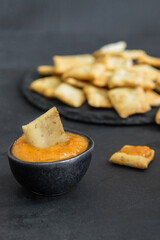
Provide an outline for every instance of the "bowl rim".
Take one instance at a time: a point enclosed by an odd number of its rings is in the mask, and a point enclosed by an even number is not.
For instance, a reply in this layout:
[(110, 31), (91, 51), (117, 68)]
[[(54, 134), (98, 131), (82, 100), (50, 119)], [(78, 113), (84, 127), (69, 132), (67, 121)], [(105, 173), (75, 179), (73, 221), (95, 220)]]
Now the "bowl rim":
[(81, 136), (87, 138), (89, 145), (88, 143), (88, 148), (83, 152), (73, 157), (67, 159), (61, 160), (50, 162), (29, 162), (21, 160), (13, 156), (11, 152), (12, 147), (17, 140), (15, 141), (9, 146), (8, 151), (8, 157), (14, 161), (21, 164), (32, 165), (54, 165), (66, 163), (71, 161), (72, 162), (76, 161), (79, 157), (84, 155), (93, 150), (95, 144), (94, 143), (93, 139), (89, 136), (88, 135), (83, 133), (76, 130), (67, 129), (63, 129), (67, 132), (69, 132), (80, 135)]

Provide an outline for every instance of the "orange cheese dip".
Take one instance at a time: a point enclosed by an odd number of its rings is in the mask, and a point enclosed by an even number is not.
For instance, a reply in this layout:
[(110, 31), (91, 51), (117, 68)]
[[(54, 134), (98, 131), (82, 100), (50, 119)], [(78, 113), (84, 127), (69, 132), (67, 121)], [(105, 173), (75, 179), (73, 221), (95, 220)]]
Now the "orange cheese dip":
[(32, 162), (50, 162), (63, 160), (71, 158), (78, 155), (86, 150), (88, 146), (88, 140), (82, 136), (70, 133), (67, 133), (69, 140), (66, 142), (57, 144), (48, 148), (42, 149), (34, 147), (28, 144), (24, 135), (18, 139), (15, 143), (12, 148), (12, 153), (14, 157), (23, 161)]
[(151, 157), (152, 153), (151, 149), (149, 147), (145, 146), (124, 146), (120, 151), (120, 152), (125, 153), (131, 155), (136, 155), (141, 156), (147, 158)]

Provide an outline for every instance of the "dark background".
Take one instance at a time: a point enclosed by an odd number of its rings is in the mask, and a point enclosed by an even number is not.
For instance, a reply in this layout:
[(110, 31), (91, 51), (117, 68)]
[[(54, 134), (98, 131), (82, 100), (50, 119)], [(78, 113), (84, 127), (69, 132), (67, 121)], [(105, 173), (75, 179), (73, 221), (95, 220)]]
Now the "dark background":
[(128, 0), (83, 0), (79, 1), (73, 0), (65, 0), (67, 1), (60, 0), (56, 1), (52, 0), (42, 1), (44, 0), (33, 0), (23, 1), (19, 0), (11, 1), (6, 0), (4, 1), (1, 0), (0, 19), (0, 29), (7, 31), (31, 31), (45, 33), (49, 32), (52, 33), (81, 34), (97, 34), (114, 36), (119, 38), (137, 35), (138, 37), (145, 35), (145, 36), (156, 35), (160, 26), (159, 17), (159, 10), (160, 4), (158, 0), (136, 0), (132, 1)]
[(25, 1), (19, 0), (0, 0), (0, 59), (1, 67), (34, 67), (40, 64), (53, 64), (51, 59), (54, 54), (69, 54), (91, 52), (103, 45), (109, 42), (122, 40), (126, 40), (129, 48), (141, 48), (147, 51), (154, 56), (160, 56), (160, 50), (156, 49), (159, 44), (160, 28), (160, 20), (159, 16), (160, 2), (159, 0), (98, 0), (83, 0), (79, 1), (73, 0), (56, 0), (29, 0)]
[[(86, 175), (75, 189), (66, 195), (56, 198), (39, 197), (28, 192), (18, 185), (10, 171), (7, 159), (7, 150), (10, 144), (22, 134), (21, 126), (43, 113), (24, 100), (19, 87), (25, 74), (34, 69), (41, 64), (52, 64), (52, 55), (57, 54), (69, 54), (91, 52), (102, 45), (113, 41), (126, 40), (129, 48), (141, 48), (160, 58), (160, 19), (159, 15), (160, 1), (156, 0), (143, 0), (125, 1), (121, 0), (97, 1), (88, 0), (84, 1), (61, 1), (44, 1), (0, 0), (0, 131), (1, 135), (0, 144), (0, 239), (19, 240), (39, 239), (70, 240), (107, 240), (129, 240), (160, 240), (160, 234), (160, 147), (160, 130), (158, 125), (132, 126), (111, 126), (88, 124), (70, 121), (64, 118), (62, 120), (65, 128), (72, 128), (86, 133), (94, 139), (95, 147), (91, 165)], [(116, 151), (121, 148), (124, 144), (147, 145), (153, 148), (156, 152), (155, 158), (147, 170), (143, 171), (113, 165), (108, 162), (109, 157)]]

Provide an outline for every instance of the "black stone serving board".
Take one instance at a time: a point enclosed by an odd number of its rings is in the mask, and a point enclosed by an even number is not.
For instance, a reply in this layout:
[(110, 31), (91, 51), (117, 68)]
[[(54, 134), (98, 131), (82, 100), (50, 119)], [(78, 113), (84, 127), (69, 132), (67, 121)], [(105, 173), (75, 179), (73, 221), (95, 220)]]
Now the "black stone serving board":
[(63, 103), (56, 99), (49, 99), (34, 92), (29, 90), (30, 83), (34, 80), (40, 77), (37, 73), (36, 70), (25, 75), (23, 80), (21, 83), (21, 89), (23, 94), (27, 99), (28, 101), (37, 107), (43, 110), (47, 110), (54, 106), (56, 106), (60, 114), (65, 117), (73, 120), (77, 120), (79, 121), (99, 124), (118, 125), (137, 125), (153, 123), (155, 118), (156, 110), (157, 112), (157, 107), (152, 108), (152, 110), (144, 114), (138, 114), (131, 116), (126, 119), (123, 119), (119, 117), (119, 116), (114, 109), (110, 109), (96, 108), (91, 107), (86, 103), (84, 103), (81, 107), (77, 108), (74, 108), (67, 105)]

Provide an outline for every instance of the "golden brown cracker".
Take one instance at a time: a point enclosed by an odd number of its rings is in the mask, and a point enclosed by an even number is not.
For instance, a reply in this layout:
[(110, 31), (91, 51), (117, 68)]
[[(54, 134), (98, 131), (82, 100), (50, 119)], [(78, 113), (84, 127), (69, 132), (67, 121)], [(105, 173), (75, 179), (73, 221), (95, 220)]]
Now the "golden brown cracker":
[(61, 84), (56, 88), (55, 92), (56, 98), (57, 98), (61, 101), (73, 107), (79, 107), (85, 102), (86, 98), (84, 92), (82, 90), (69, 85), (70, 84), (63, 83)]
[(68, 140), (68, 138), (64, 131), (63, 126), (60, 119), (59, 114), (55, 106), (33, 121), (26, 125), (22, 127), (23, 129), (24, 134), (28, 143), (33, 146), (39, 148), (47, 148), (61, 142), (64, 142)]
[(110, 100), (112, 105), (117, 112), (121, 118), (127, 118), (128, 116), (140, 113), (144, 113), (150, 111), (151, 108), (146, 98), (146, 96), (144, 90), (140, 87), (136, 88), (117, 88), (113, 89), (108, 92), (108, 96)]
[[(113, 154), (109, 160), (111, 162), (120, 165), (122, 165), (135, 168), (144, 169), (148, 168), (149, 163), (153, 160), (155, 152), (151, 149), (149, 147), (143, 146), (139, 146), (125, 145), (120, 151)], [(137, 148), (146, 149), (148, 154), (149, 155), (145, 156), (141, 154), (135, 153), (135, 152), (139, 152), (136, 150)], [(126, 153), (122, 151), (125, 147), (125, 149), (130, 149), (132, 148), (134, 150), (134, 154), (132, 154), (127, 151), (127, 153)]]
[(55, 72), (58, 74), (62, 74), (68, 70), (73, 67), (81, 66), (82, 65), (94, 63), (95, 59), (92, 55), (88, 54), (80, 54), (82, 55), (78, 55), (62, 56), (55, 56), (53, 57), (54, 65)]
[(37, 71), (39, 74), (43, 76), (52, 75), (54, 74), (54, 67), (53, 66), (45, 65), (40, 65), (42, 66), (38, 66)]
[(86, 93), (87, 100), (89, 105), (93, 107), (104, 108), (111, 108), (112, 106), (110, 100), (108, 98), (108, 91), (105, 89), (99, 88), (92, 86), (86, 86), (84, 89), (85, 95)]
[(98, 63), (94, 63), (92, 64), (87, 64), (82, 66), (74, 67), (70, 69), (63, 74), (63, 78), (65, 79), (66, 78), (75, 78), (81, 80), (92, 80), (100, 76), (105, 70), (105, 66), (102, 64)]
[(41, 78), (33, 81), (30, 85), (30, 89), (46, 97), (50, 98), (54, 98), (55, 96), (55, 90), (57, 86), (61, 83), (61, 79), (58, 77), (54, 76), (50, 76), (50, 77)]

